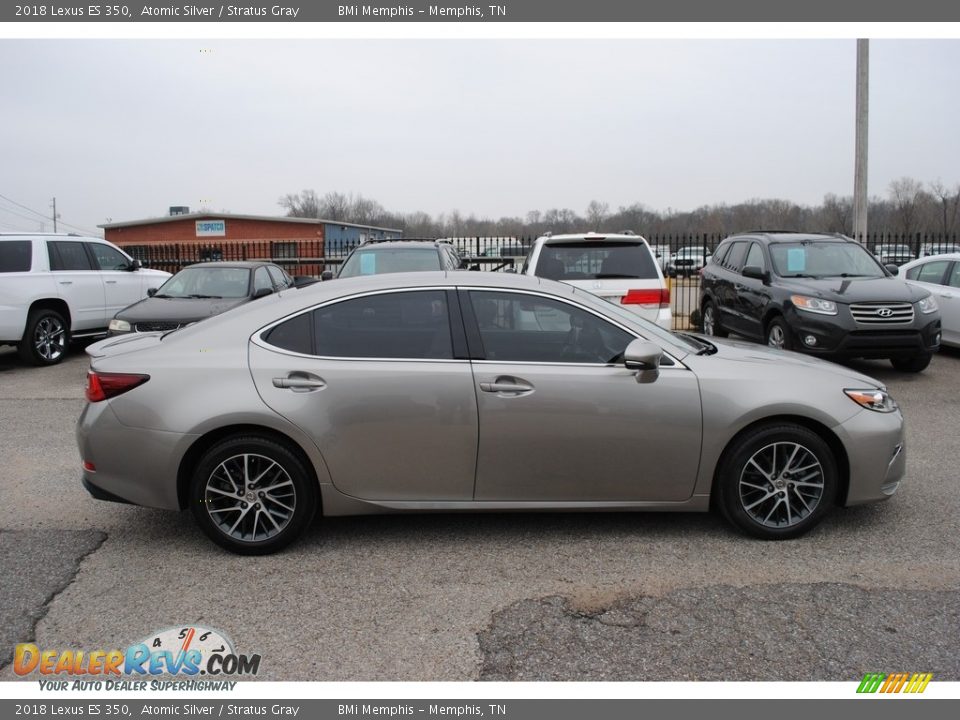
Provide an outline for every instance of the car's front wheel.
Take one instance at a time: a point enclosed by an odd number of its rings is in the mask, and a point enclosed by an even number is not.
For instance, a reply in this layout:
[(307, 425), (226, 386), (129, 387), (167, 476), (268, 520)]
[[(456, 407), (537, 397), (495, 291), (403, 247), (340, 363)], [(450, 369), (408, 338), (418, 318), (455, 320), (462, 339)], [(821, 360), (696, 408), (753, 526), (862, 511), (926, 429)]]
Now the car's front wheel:
[(192, 477), (190, 496), (192, 513), (203, 531), (216, 543), (227, 549), (240, 554), (268, 554), (287, 546), (304, 531), (313, 517), (317, 506), (317, 485), (299, 457), (284, 445), (270, 438), (256, 435), (245, 435), (228, 438), (217, 443), (205, 452), (196, 466)]
[(717, 311), (712, 301), (708, 300), (704, 303), (702, 310), (702, 322), (704, 334), (722, 338), (727, 337), (727, 332), (720, 323)]
[(890, 362), (897, 371), (915, 373), (920, 372), (927, 368), (930, 363), (933, 355), (929, 353), (925, 353), (914, 357), (904, 358), (893, 358)]
[(789, 539), (806, 533), (820, 521), (833, 503), (838, 481), (837, 463), (829, 446), (820, 436), (806, 427), (789, 423), (779, 423), (759, 427), (738, 438), (725, 454), (718, 472), (716, 486), (717, 504), (726, 519), (745, 533), (764, 539)]
[(66, 353), (69, 342), (69, 329), (63, 316), (57, 311), (50, 309), (37, 309), (29, 314), (24, 333), (18, 348), (19, 354), (24, 361), (39, 366), (52, 365), (60, 362)]
[(766, 335), (767, 345), (774, 348), (785, 350), (791, 350), (793, 347), (792, 333), (789, 326), (782, 317), (776, 317), (767, 325)]

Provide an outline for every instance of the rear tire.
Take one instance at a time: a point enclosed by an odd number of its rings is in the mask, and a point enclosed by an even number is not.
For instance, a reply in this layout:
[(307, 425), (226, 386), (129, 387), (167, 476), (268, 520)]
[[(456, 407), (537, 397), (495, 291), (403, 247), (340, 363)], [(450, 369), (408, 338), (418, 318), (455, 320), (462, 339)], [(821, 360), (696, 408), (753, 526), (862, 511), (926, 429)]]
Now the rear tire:
[(889, 361), (896, 370), (903, 372), (915, 373), (920, 372), (928, 367), (932, 358), (932, 354), (927, 353), (909, 358), (894, 358)]
[(728, 334), (727, 330), (723, 328), (719, 320), (718, 314), (712, 301), (708, 300), (704, 302), (702, 310), (702, 323), (704, 334), (720, 338), (725, 338)]
[(230, 551), (245, 555), (259, 555), (273, 553), (287, 546), (303, 533), (316, 513), (318, 492), (316, 482), (299, 457), (284, 445), (272, 439), (257, 435), (245, 435), (228, 438), (217, 443), (204, 453), (194, 469), (190, 487), (190, 507), (196, 521), (211, 540)]
[(725, 454), (718, 471), (716, 484), (717, 504), (725, 519), (744, 533), (766, 540), (779, 540), (797, 537), (807, 532), (820, 522), (833, 504), (838, 482), (837, 463), (832, 451), (824, 440), (810, 429), (796, 424), (785, 423), (758, 427), (735, 441)]
[(19, 356), (26, 362), (38, 366), (47, 366), (59, 363), (66, 353), (69, 345), (69, 329), (63, 316), (55, 310), (42, 308), (33, 311), (29, 314), (23, 336), (18, 347)]

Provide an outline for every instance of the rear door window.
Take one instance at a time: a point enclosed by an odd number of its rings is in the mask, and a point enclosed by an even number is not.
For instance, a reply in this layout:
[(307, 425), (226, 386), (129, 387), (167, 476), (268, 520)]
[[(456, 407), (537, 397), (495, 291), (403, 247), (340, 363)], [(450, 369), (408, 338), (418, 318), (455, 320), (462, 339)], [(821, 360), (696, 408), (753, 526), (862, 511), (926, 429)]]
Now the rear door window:
[(944, 280), (944, 275), (950, 262), (948, 261), (933, 261), (916, 266), (907, 271), (907, 278), (919, 281), (936, 284), (943, 284)]
[(32, 244), (30, 240), (20, 241), (12, 240), (14, 241), (0, 241), (0, 273), (25, 272), (31, 270), (32, 258)]
[(535, 272), (536, 276), (557, 280), (604, 279), (626, 278), (631, 279), (658, 279), (657, 264), (645, 243), (607, 242), (597, 240), (572, 243), (545, 244), (541, 250)]
[(49, 241), (48, 246), (51, 270), (60, 271), (81, 271), (94, 269), (83, 243), (67, 241)]

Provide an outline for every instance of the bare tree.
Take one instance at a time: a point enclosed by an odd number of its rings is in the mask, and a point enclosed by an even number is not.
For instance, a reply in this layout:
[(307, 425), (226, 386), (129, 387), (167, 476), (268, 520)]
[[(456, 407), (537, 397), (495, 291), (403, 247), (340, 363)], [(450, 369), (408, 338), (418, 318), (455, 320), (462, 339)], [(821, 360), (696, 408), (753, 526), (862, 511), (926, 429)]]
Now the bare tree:
[(832, 193), (825, 195), (821, 211), (825, 232), (835, 232), (848, 235), (852, 234), (852, 207), (853, 203), (851, 197), (839, 197)]
[(320, 204), (316, 192), (311, 189), (306, 189), (298, 193), (293, 193), (282, 196), (277, 203), (287, 210), (287, 216), (305, 218), (318, 218), (319, 214)]
[(601, 230), (604, 220), (609, 216), (609, 204), (595, 200), (591, 200), (587, 207), (586, 216), (589, 228), (597, 231)]
[(908, 177), (903, 177), (890, 183), (889, 194), (893, 205), (894, 217), (897, 224), (897, 229), (905, 236), (909, 237), (917, 228), (917, 221), (924, 198), (923, 186), (920, 182)]
[(929, 185), (931, 193), (938, 203), (941, 217), (941, 232), (945, 236), (954, 230), (960, 211), (960, 184), (955, 185), (951, 190), (939, 179)]

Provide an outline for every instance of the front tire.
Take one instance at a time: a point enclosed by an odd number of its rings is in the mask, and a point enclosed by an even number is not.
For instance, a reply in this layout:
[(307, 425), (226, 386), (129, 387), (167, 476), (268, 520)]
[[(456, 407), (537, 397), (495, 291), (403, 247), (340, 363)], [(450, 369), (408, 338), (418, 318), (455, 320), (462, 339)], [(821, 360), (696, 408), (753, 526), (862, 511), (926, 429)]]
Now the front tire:
[(820, 522), (833, 503), (838, 485), (837, 463), (832, 451), (825, 441), (810, 429), (796, 424), (786, 423), (759, 427), (738, 438), (725, 454), (718, 471), (716, 483), (717, 504), (726, 520), (745, 533), (765, 540), (779, 540), (797, 537), (807, 532)]
[(190, 493), (191, 512), (204, 533), (214, 542), (235, 553), (247, 555), (269, 554), (287, 546), (302, 534), (314, 516), (317, 505), (317, 487), (312, 475), (297, 455), (284, 445), (272, 439), (257, 435), (247, 435), (228, 438), (217, 443), (205, 452), (196, 466), (191, 480)]
[(909, 358), (894, 358), (889, 361), (896, 370), (903, 372), (915, 373), (920, 372), (928, 367), (932, 358), (932, 354), (927, 353)]
[(37, 309), (29, 314), (23, 336), (18, 347), (19, 354), (24, 361), (37, 366), (47, 366), (59, 363), (66, 353), (69, 343), (69, 329), (63, 316), (57, 311), (50, 309)]
[(765, 334), (767, 345), (777, 349), (788, 350), (792, 350), (794, 346), (792, 331), (786, 321), (781, 317), (776, 317), (769, 323)]

